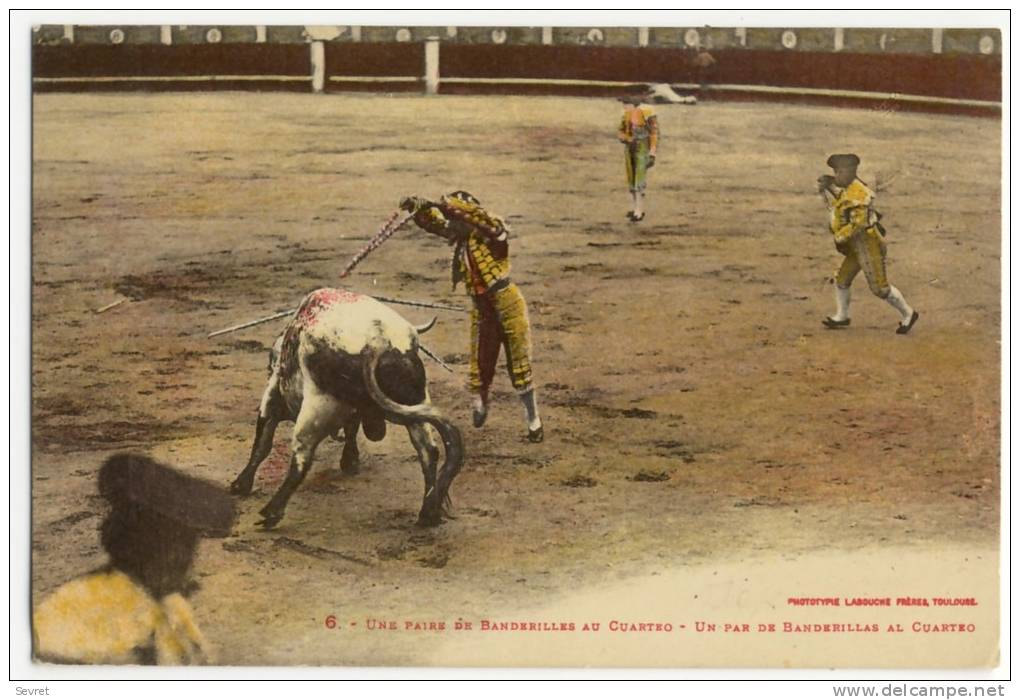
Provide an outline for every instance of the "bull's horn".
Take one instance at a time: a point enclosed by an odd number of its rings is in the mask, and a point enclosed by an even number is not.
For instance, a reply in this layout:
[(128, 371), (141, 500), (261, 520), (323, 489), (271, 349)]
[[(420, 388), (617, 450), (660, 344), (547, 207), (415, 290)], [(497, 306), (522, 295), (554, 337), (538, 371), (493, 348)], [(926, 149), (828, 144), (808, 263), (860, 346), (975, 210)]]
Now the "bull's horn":
[(437, 321), (437, 317), (435, 315), (430, 321), (420, 326), (415, 326), (417, 333), (421, 335), (433, 328)]

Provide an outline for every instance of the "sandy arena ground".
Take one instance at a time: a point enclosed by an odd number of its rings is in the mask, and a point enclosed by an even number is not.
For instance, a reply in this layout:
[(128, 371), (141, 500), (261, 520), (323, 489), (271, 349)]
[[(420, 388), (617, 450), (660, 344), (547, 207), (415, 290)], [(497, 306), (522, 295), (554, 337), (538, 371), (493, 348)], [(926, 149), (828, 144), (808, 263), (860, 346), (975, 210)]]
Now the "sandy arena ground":
[[(489, 425), (471, 429), (467, 380), (468, 316), (445, 312), (423, 341), (453, 365), (453, 375), (428, 362), (433, 401), (464, 429), (468, 457), (452, 491), (457, 518), (429, 531), (414, 527), (423, 483), (406, 432), (393, 426), (383, 443), (362, 442), (362, 474), (347, 478), (339, 472), (340, 443), (328, 441), (277, 529), (264, 533), (253, 524), (287, 468), (289, 425), (284, 426), (229, 539), (204, 541), (196, 567), (195, 609), (223, 664), (401, 665), (439, 663), (663, 665), (712, 664), (697, 654), (614, 654), (612, 636), (584, 657), (467, 654), (449, 632), (455, 620), (499, 619), (525, 609), (548, 621), (588, 594), (616, 590), (621, 612), (602, 599), (603, 624), (635, 606), (633, 582), (660, 575), (683, 583), (683, 609), (664, 603), (657, 616), (679, 625), (742, 606), (741, 591), (789, 617), (786, 596), (818, 594), (982, 595), (980, 615), (997, 619), (994, 595), (999, 514), (1000, 128), (999, 120), (758, 104), (659, 106), (662, 140), (642, 224), (629, 224), (621, 147), (614, 139), (620, 106), (606, 99), (334, 96), (235, 94), (40, 95), (34, 98), (33, 253), (33, 591), (38, 597), (104, 561), (96, 532), (104, 511), (93, 477), (104, 458), (117, 450), (139, 450), (225, 485), (245, 466), (277, 322), (209, 340), (214, 330), (294, 306), (315, 287), (334, 285), (345, 262), (394, 210), (401, 196), (467, 189), (513, 225), (513, 274), (531, 306), (536, 377), (548, 439), (538, 446), (526, 442), (522, 410), (501, 369)], [(833, 309), (828, 277), (838, 264), (814, 182), (829, 152), (859, 152), (864, 177), (896, 177), (878, 201), (890, 233), (889, 276), (922, 315), (911, 336), (895, 336), (896, 315), (857, 279), (850, 330), (826, 332), (819, 321)], [(468, 305), (449, 285), (449, 251), (440, 240), (408, 228), (370, 256), (348, 280), (360, 292)], [(970, 567), (920, 579), (857, 581), (877, 560), (931, 567), (947, 554)], [(783, 565), (816, 567), (820, 561), (854, 572), (841, 589), (785, 578)], [(994, 658), (995, 631), (983, 625), (976, 663)], [(445, 632), (404, 631), (407, 621), (446, 621)], [(399, 632), (369, 631), (372, 621), (397, 621)], [(973, 637), (948, 645), (949, 659), (976, 642)], [(133, 300), (97, 316), (92, 311), (126, 296)], [(894, 650), (870, 663), (900, 666)], [(416, 324), (432, 314), (399, 307)], [(798, 665), (796, 652), (764, 662)], [(743, 659), (740, 641), (719, 648)], [(840, 656), (803, 663), (839, 665)]]

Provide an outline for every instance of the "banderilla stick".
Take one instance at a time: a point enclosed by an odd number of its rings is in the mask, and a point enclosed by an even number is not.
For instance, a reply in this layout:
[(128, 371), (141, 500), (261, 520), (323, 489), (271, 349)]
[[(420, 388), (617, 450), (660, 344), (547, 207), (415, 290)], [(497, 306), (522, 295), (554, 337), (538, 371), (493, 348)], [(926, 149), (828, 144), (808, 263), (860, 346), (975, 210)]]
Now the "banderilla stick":
[(210, 333), (206, 338), (210, 338), (250, 327), (275, 320), (293, 314), (297, 308), (279, 312), (272, 315), (226, 328)]
[(339, 276), (341, 279), (345, 277), (366, 257), (408, 222), (411, 218), (411, 214), (398, 209), (359, 252), (353, 256)]
[[(269, 316), (236, 325), (210, 333), (206, 338), (210, 338), (258, 325), (282, 318), (294, 313), (298, 310), (295, 308), (284, 311), (278, 312)], [(468, 311), (463, 308), (434, 303), (411, 301), (405, 301), (392, 298), (382, 297), (372, 297), (382, 302), (397, 304), (462, 312)]]
[(386, 303), (391, 303), (401, 305), (405, 305), (425, 308), (429, 308), (461, 312), (465, 314), (468, 310), (461, 307), (447, 305), (429, 302), (407, 301), (391, 298), (373, 295), (373, 298)]
[(129, 300), (126, 298), (121, 298), (121, 299), (94, 310), (94, 313), (98, 314), (103, 313), (120, 305), (124, 303)]
[(444, 362), (434, 353), (426, 347), (419, 343), (419, 349), (430, 358), (436, 362), (445, 369), (450, 372), (453, 373), (454, 370), (451, 368)]
[[(249, 329), (253, 326), (258, 326), (259, 323), (266, 323), (277, 318), (282, 318), (288, 316), (298, 310), (296, 309), (290, 309), (254, 320), (251, 320), (246, 323), (239, 323), (235, 326), (208, 334), (208, 338), (213, 338), (217, 336), (221, 336), (225, 333), (231, 333), (245, 329)], [(419, 343), (418, 346), (427, 356), (436, 361), (446, 370), (452, 372), (453, 370), (447, 363), (440, 359), (438, 355)]]

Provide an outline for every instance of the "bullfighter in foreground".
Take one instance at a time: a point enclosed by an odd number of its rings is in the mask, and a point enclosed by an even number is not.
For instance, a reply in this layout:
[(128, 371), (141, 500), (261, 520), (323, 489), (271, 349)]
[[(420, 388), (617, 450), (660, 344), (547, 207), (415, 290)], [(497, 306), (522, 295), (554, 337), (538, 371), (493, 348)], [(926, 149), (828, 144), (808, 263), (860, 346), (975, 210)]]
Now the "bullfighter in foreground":
[(532, 380), (530, 327), (525, 299), (516, 285), (510, 280), (509, 230), (503, 220), (488, 213), (471, 193), (456, 191), (443, 197), (437, 202), (414, 196), (404, 198), (400, 204), (401, 209), (410, 212), (419, 228), (442, 237), (455, 247), (452, 262), (453, 288), (463, 281), (473, 302), (471, 326), (471, 348), (469, 389), (477, 395), (473, 408), (473, 422), (476, 428), (484, 425), (489, 409), (489, 394), (501, 345), (505, 350), (507, 368), (513, 385), (525, 407), (529, 440), (536, 443), (543, 441), (544, 433)]
[(234, 519), (234, 505), (227, 493), (217, 487), (181, 473), (141, 455), (123, 454), (108, 458), (98, 473), (98, 491), (110, 503), (110, 511), (101, 527), (101, 544), (110, 557), (108, 565), (64, 584), (36, 608), (33, 620), (34, 654), (39, 661), (73, 664), (142, 664), (181, 665), (211, 663), (210, 652), (185, 597), (191, 588), (190, 570), (201, 535), (227, 536)]
[(886, 268), (886, 255), (885, 230), (880, 222), (881, 216), (874, 208), (875, 193), (856, 176), (860, 158), (854, 154), (834, 154), (828, 158), (827, 165), (834, 170), (834, 175), (823, 175), (818, 179), (819, 189), (828, 204), (828, 197), (832, 196), (830, 227), (838, 251), (845, 257), (835, 277), (836, 314), (824, 319), (822, 324), (829, 329), (840, 329), (849, 326), (850, 289), (855, 276), (863, 269), (870, 289), (877, 297), (886, 301), (900, 314), (900, 322), (896, 329), (897, 334), (908, 334), (920, 315), (908, 304), (900, 291), (888, 282)]
[(627, 217), (634, 222), (642, 221), (645, 215), (643, 210), (647, 179), (647, 171), (655, 165), (659, 133), (657, 118), (652, 107), (642, 104), (642, 96), (629, 96), (620, 99), (626, 104), (618, 132), (618, 138), (625, 146), (625, 162), (629, 188), (633, 201), (633, 209), (627, 212)]

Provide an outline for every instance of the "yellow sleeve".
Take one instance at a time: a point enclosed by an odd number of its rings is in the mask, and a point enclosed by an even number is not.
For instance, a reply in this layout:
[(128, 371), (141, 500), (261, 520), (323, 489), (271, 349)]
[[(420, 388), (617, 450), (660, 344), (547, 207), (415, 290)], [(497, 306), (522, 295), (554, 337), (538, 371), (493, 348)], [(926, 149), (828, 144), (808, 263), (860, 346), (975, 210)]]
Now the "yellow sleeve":
[(844, 242), (850, 239), (856, 231), (866, 228), (869, 224), (869, 213), (873, 198), (873, 193), (859, 181), (855, 181), (845, 189), (837, 205), (841, 212), (841, 220), (833, 231), (836, 243)]
[(618, 132), (618, 140), (625, 142), (629, 141), (628, 126), (628, 114), (626, 110), (621, 118), (620, 126)]
[(445, 236), (447, 228), (449, 222), (437, 206), (433, 206), (420, 208), (414, 215), (414, 220), (417, 225), (424, 230), (431, 233)]
[(486, 238), (493, 241), (506, 241), (508, 230), (504, 221), (500, 218), (490, 214), (478, 206), (455, 199), (445, 199), (440, 204), (441, 215), (451, 220), (456, 220), (465, 222)]
[(850, 239), (856, 231), (867, 228), (868, 224), (868, 207), (865, 205), (858, 205), (848, 208), (845, 212), (848, 221), (833, 232), (834, 238), (836, 243), (841, 243)]
[(649, 152), (653, 157), (656, 153), (659, 133), (657, 118), (653, 113), (646, 120), (649, 132)]

